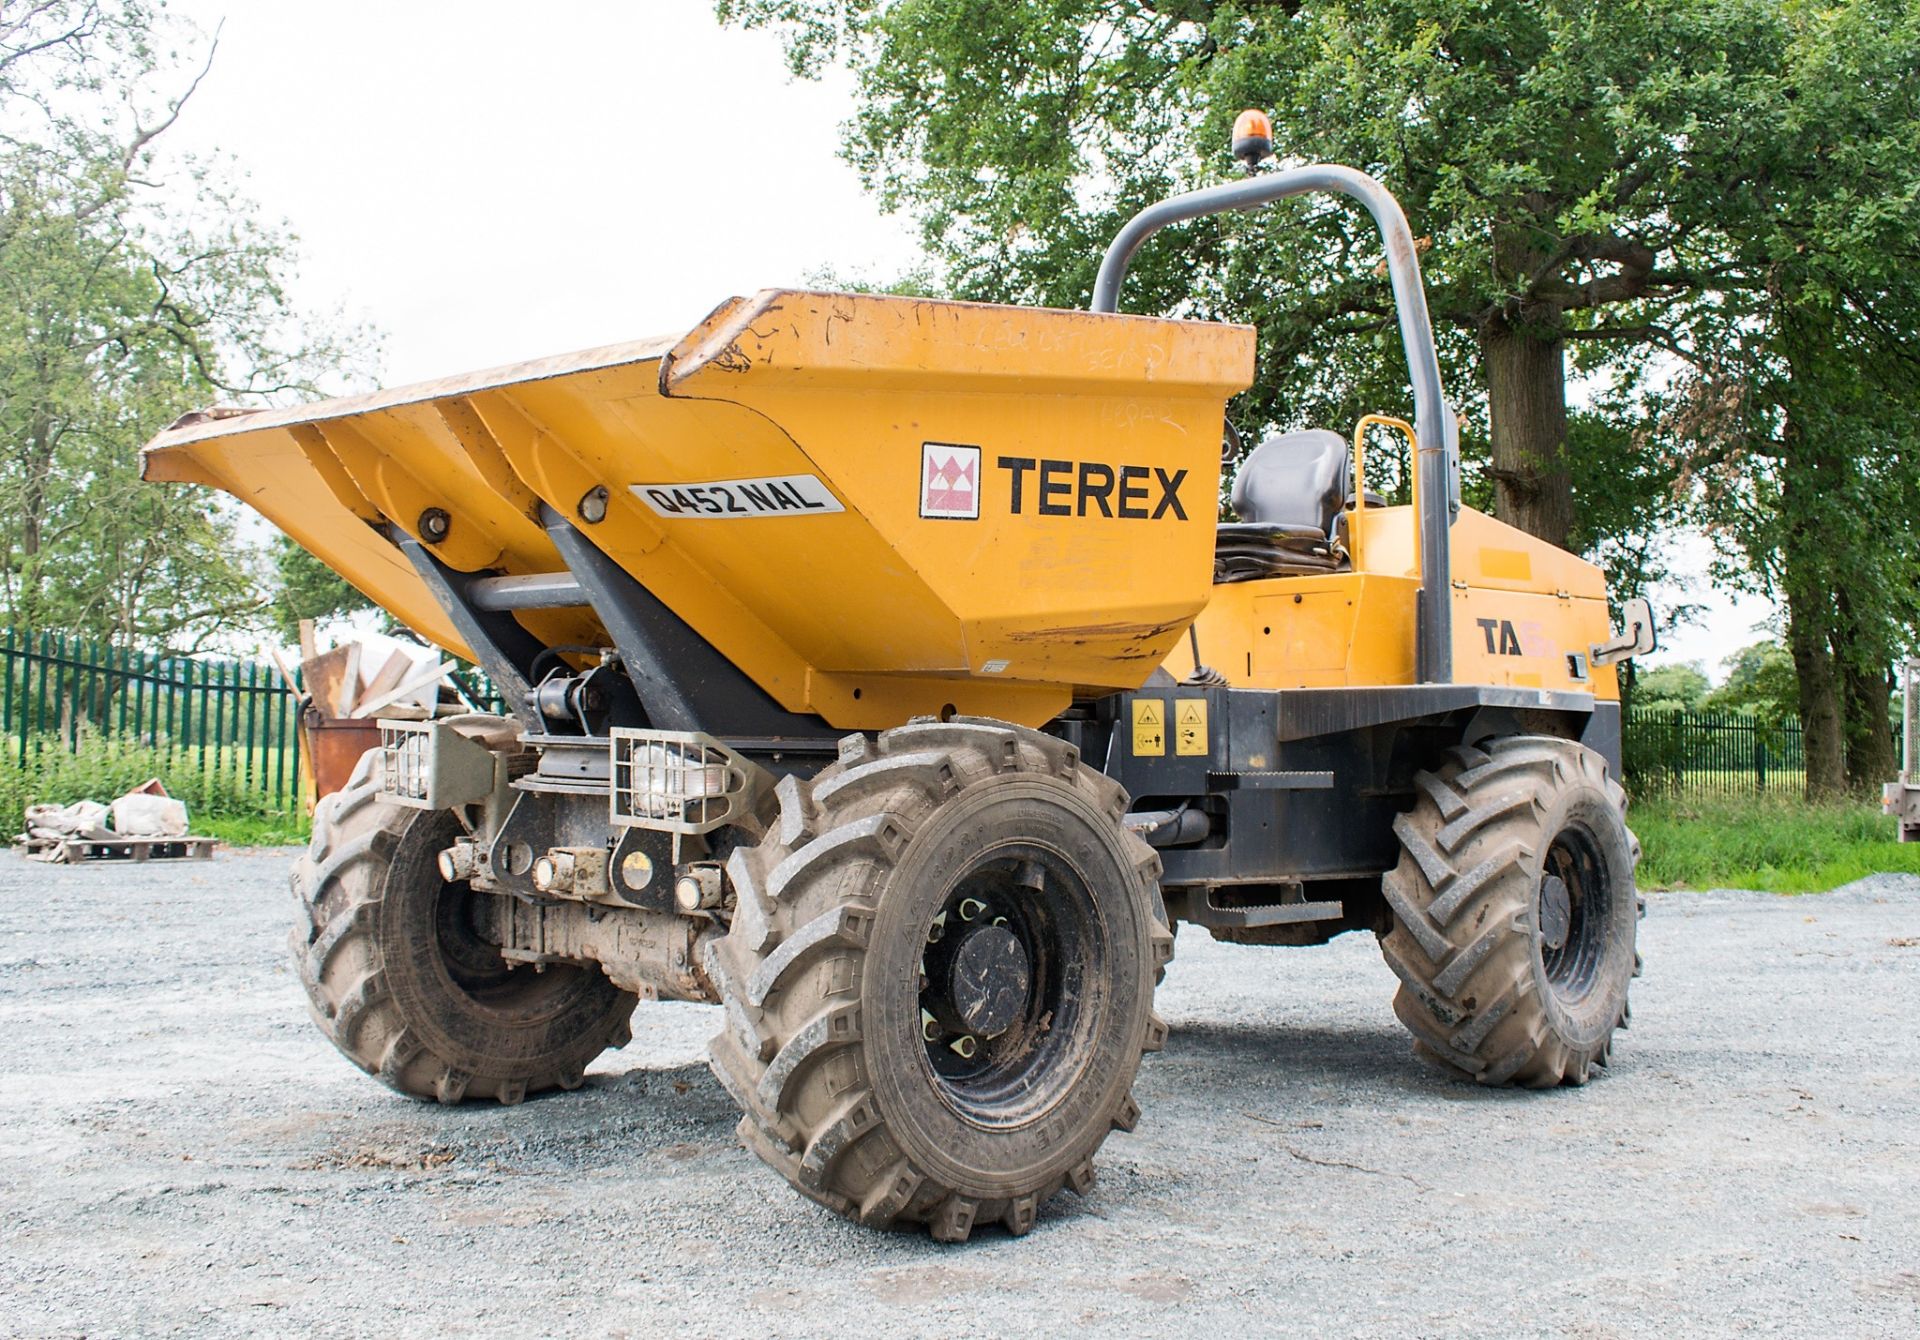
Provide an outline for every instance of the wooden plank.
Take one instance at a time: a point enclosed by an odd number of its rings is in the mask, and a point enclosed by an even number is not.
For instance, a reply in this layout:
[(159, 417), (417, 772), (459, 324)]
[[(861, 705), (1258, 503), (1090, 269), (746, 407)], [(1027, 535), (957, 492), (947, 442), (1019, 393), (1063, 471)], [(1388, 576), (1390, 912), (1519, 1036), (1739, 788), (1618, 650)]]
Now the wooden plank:
[(64, 844), (82, 859), (131, 859), (135, 861), (154, 859), (181, 859), (202, 854), (210, 854), (216, 838), (184, 836), (171, 838), (70, 839)]
[(361, 674), (361, 660), (364, 649), (359, 642), (346, 643), (348, 654), (347, 667), (340, 684), (332, 715), (339, 717), (350, 716), (354, 702), (360, 697)]
[(83, 838), (42, 838), (20, 835), (12, 841), (25, 857), (45, 862), (54, 861), (53, 852), (59, 851), (67, 863), (122, 860), (210, 859), (218, 840), (211, 837), (189, 835), (180, 837), (91, 839)]
[(347, 714), (346, 709), (358, 695), (357, 673), (360, 645), (349, 641), (303, 663), (302, 669), (307, 690), (315, 706), (327, 717), (340, 717)]
[(413, 692), (433, 684), (453, 670), (453, 662), (442, 662), (430, 669), (423, 669), (395, 688), (378, 697), (369, 697), (361, 702), (355, 710), (355, 715), (362, 718), (374, 715), (384, 708)]
[(400, 686), (415, 662), (404, 651), (394, 650), (389, 655), (386, 661), (369, 680), (365, 688), (358, 696), (347, 714), (355, 716), (365, 715), (361, 705), (371, 703)]

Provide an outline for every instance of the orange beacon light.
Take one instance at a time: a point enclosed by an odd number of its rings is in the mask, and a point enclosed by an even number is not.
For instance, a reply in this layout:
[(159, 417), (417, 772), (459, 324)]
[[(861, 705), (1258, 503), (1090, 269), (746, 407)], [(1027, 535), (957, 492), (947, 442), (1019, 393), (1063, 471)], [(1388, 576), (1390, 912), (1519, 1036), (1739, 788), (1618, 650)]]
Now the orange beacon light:
[(1242, 162), (1248, 172), (1256, 171), (1259, 163), (1272, 154), (1272, 125), (1267, 113), (1254, 109), (1247, 109), (1238, 114), (1233, 127), (1231, 148), (1234, 157)]

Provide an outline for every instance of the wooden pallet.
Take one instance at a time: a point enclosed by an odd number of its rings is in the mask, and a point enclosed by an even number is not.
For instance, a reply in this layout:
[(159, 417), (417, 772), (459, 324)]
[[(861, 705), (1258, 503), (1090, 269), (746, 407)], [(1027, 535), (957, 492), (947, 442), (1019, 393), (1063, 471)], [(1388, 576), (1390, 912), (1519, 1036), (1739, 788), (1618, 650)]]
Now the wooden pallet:
[(210, 860), (217, 839), (202, 836), (166, 837), (119, 837), (106, 839), (33, 837), (22, 835), (14, 839), (14, 845), (26, 858), (49, 863), (79, 863), (89, 861), (131, 860), (137, 862), (166, 859)]

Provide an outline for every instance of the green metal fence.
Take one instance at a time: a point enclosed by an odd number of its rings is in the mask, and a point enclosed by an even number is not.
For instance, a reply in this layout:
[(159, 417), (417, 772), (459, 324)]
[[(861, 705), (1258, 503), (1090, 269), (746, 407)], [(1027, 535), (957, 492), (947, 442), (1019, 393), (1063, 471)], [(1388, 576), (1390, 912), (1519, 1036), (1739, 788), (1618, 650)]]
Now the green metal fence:
[[(84, 741), (103, 738), (158, 751), (171, 775), (216, 784), (224, 795), (249, 798), (263, 809), (290, 813), (298, 809), (299, 743), (295, 698), (271, 666), (263, 663), (156, 655), (43, 634), (0, 629), (0, 767), (25, 765), (49, 748), (79, 753)], [(1768, 723), (1737, 715), (1642, 709), (1630, 713), (1624, 730), (1624, 769), (1629, 790), (1637, 794), (1799, 795), (1805, 782), (1798, 722)], [(482, 675), (461, 675), (463, 689), (482, 707), (499, 711), (498, 699)]]
[(61, 637), (0, 629), (0, 764), (23, 769), (49, 749), (77, 753), (97, 740), (154, 751), (171, 787), (186, 777), (202, 792), (211, 784), (226, 794), (249, 796), (264, 810), (292, 813), (298, 808), (300, 747), (295, 697), (271, 666), (254, 662), (156, 655)]
[(1625, 783), (1631, 794), (1695, 794), (1800, 796), (1804, 788), (1804, 766), (1799, 722), (1764, 722), (1747, 716), (1646, 708), (1629, 713), (1623, 734)]

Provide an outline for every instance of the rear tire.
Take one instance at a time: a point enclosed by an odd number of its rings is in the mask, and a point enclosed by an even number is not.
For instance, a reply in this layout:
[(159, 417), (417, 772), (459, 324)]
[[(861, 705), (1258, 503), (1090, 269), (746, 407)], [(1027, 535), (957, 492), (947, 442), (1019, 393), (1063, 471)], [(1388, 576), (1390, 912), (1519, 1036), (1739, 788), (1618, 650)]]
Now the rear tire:
[(1451, 750), (1439, 770), (1418, 774), (1419, 800), (1394, 823), (1404, 854), (1382, 883), (1394, 923), (1381, 942), (1386, 961), (1402, 982), (1393, 1005), (1423, 1059), (1482, 1083), (1546, 1087), (1587, 1082), (1593, 1067), (1607, 1065), (1614, 1031), (1626, 1020), (1629, 981), (1635, 973), (1638, 902), (1633, 877), (1640, 847), (1624, 823), (1625, 797), (1598, 754), (1573, 741), (1518, 735)]
[(712, 1068), (743, 1110), (742, 1140), (805, 1196), (866, 1225), (925, 1224), (939, 1240), (964, 1241), (976, 1223), (997, 1220), (1017, 1235), (1032, 1228), (1039, 1205), (1064, 1186), (1083, 1193), (1092, 1185), (1092, 1157), (1113, 1128), (1132, 1129), (1140, 1113), (1130, 1093), (1143, 1051), (1159, 1049), (1166, 1031), (1150, 1010), (1154, 982), (1173, 949), (1158, 888), (1159, 858), (1120, 824), (1125, 794), (1060, 739), (991, 721), (926, 719), (880, 735), (843, 740), (840, 759), (809, 782), (781, 781), (779, 818), (759, 847), (736, 851), (727, 868), (737, 902), (729, 933), (709, 949), (708, 969), (723, 997), (727, 1026), (711, 1045)]
[(290, 884), (303, 914), (289, 941), (317, 1026), (346, 1058), (399, 1093), (449, 1104), (468, 1098), (493, 1098), (506, 1105), (546, 1089), (579, 1087), (586, 1065), (603, 1050), (630, 1040), (629, 1020), (637, 1000), (593, 967), (553, 965), (538, 973), (528, 966), (512, 967), (474, 931), (470, 913), (479, 894), (440, 879), (436, 856), (463, 830), (451, 812), (414, 810), (378, 800), (378, 750), (364, 755), (346, 789), (324, 799), (315, 811), (311, 849), (296, 862)]

